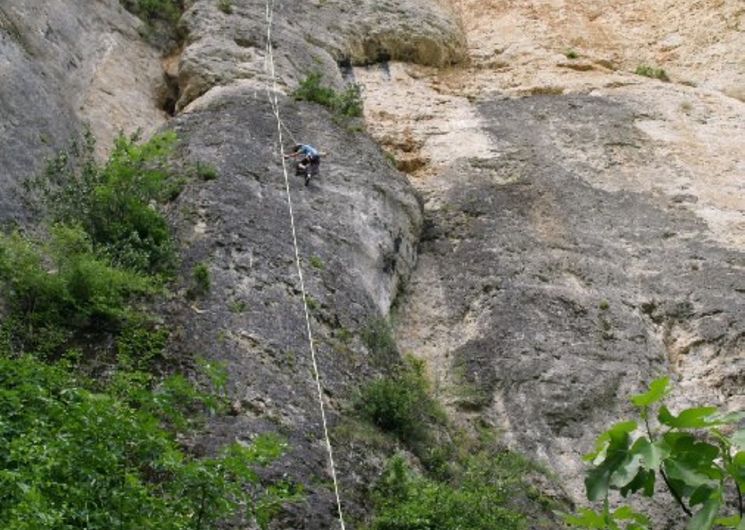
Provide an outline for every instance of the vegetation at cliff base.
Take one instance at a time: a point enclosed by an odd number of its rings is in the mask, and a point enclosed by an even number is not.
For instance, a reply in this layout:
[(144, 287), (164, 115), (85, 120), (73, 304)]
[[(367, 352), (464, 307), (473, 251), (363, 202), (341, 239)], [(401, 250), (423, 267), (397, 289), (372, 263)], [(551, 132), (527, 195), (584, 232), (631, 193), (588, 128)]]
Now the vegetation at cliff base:
[(392, 456), (372, 492), (374, 515), (365, 528), (372, 530), (449, 530), (455, 528), (466, 530), (517, 530), (526, 528), (529, 520), (537, 528), (551, 528), (555, 522), (549, 511), (559, 505), (543, 497), (526, 481), (529, 475), (543, 475), (542, 470), (530, 461), (506, 449), (486, 430), (477, 437), (457, 431), (449, 425), (444, 410), (432, 395), (423, 362), (406, 356), (402, 363), (393, 366), (386, 376), (375, 379), (363, 386), (354, 402), (357, 414), (398, 442), (398, 448), (407, 450)]
[(444, 413), (437, 402), (429, 395), (429, 385), (424, 375), (424, 363), (412, 357), (408, 357), (388, 376), (374, 380), (363, 388), (356, 402), (356, 407), (361, 415), (383, 430), (394, 434), (404, 443), (413, 446), (426, 440), (431, 422), (444, 422)]
[(185, 407), (182, 394), (168, 392), (169, 382), (153, 389), (133, 384), (131, 373), (127, 384), (115, 387), (124, 394), (92, 389), (97, 385), (75, 375), (67, 363), (45, 364), (27, 355), (16, 358), (0, 358), (0, 481), (0, 526), (8, 530), (78, 528), (94, 530), (125, 529), (192, 530), (213, 528), (216, 522), (230, 516), (240, 508), (260, 511), (270, 507), (269, 498), (255, 503), (245, 487), (259, 482), (254, 467), (270, 462), (282, 452), (282, 444), (271, 438), (258, 439), (252, 446), (233, 444), (214, 457), (193, 458), (177, 444), (176, 433), (165, 427), (159, 412), (166, 408), (177, 410)]
[(715, 527), (742, 530), (745, 526), (743, 510), (743, 491), (745, 487), (745, 430), (736, 427), (745, 417), (745, 413), (722, 414), (714, 407), (700, 407), (688, 408), (675, 415), (661, 402), (668, 392), (668, 377), (652, 381), (647, 392), (632, 397), (631, 401), (638, 410), (641, 421), (631, 420), (617, 423), (598, 437), (595, 450), (585, 457), (592, 464), (585, 481), (588, 500), (603, 502), (601, 510), (585, 508), (575, 515), (566, 516), (566, 521), (573, 527), (590, 529), (629, 530), (647, 530), (651, 528), (650, 518), (625, 505), (611, 509), (609, 499), (611, 491), (618, 491), (623, 498), (638, 494), (649, 497), (667, 495), (680, 511), (680, 518), (686, 520), (686, 530), (708, 530)]
[[(29, 182), (28, 193), (37, 200), (42, 223), (32, 231), (0, 234), (0, 514), (0, 527), (8, 530), (111, 529), (205, 530), (238, 516), (265, 524), (280, 502), (296, 493), (291, 485), (263, 485), (256, 470), (281, 455), (285, 444), (272, 437), (257, 438), (252, 445), (233, 444), (205, 457), (191, 454), (183, 443), (207, 416), (227, 409), (223, 392), (227, 375), (217, 364), (189, 359), (168, 362), (164, 355), (169, 337), (168, 328), (146, 310), (149, 304), (165, 291), (176, 270), (176, 245), (159, 206), (175, 197), (184, 183), (168, 162), (177, 138), (167, 133), (142, 143), (135, 137), (117, 139), (108, 161), (99, 164), (94, 158), (94, 139), (88, 134), (50, 162), (46, 174)], [(189, 379), (174, 366), (192, 365)]]

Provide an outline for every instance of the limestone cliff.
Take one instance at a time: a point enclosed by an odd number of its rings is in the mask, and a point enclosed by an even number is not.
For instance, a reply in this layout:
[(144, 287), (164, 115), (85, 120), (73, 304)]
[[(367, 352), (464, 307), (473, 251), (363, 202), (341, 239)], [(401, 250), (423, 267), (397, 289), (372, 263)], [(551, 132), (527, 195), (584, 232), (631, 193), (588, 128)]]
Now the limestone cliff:
[[(590, 449), (592, 436), (624, 412), (624, 399), (657, 374), (670, 373), (677, 379), (679, 404), (709, 402), (740, 410), (745, 400), (742, 386), (745, 240), (743, 58), (745, 12), (737, 2), (491, 2), (453, 0), (468, 40), (468, 61), (452, 68), (436, 70), (398, 63), (355, 70), (358, 79), (366, 85), (368, 125), (425, 197), (425, 226), (418, 267), (400, 310), (397, 327), (402, 346), (429, 359), (443, 397), (463, 422), (492, 424), (518, 447), (538, 455), (561, 473), (576, 500), (583, 498), (580, 455)], [(636, 74), (638, 66), (664, 68), (668, 83)], [(672, 512), (671, 527), (682, 524)]]
[[(555, 470), (573, 498), (582, 500), (580, 455), (589, 449), (593, 436), (623, 411), (625, 397), (662, 372), (678, 379), (677, 403), (716, 402), (731, 410), (745, 406), (745, 156), (745, 11), (737, 0), (604, 2), (441, 0), (358, 2), (350, 0), (274, 1), (273, 44), (278, 73), (280, 110), (290, 136), (328, 150), (320, 178), (306, 189), (298, 179), (291, 182), (300, 246), (312, 303), (312, 320), (332, 425), (338, 426), (356, 389), (391, 360), (376, 358), (359, 336), (371, 320), (392, 315), (400, 348), (426, 359), (438, 392), (455, 422), (467, 428), (485, 425), (503, 434), (505, 442)], [(195, 450), (208, 452), (219, 443), (273, 430), (286, 436), (292, 449), (271, 471), (308, 484), (308, 502), (292, 508), (280, 524), (288, 528), (329, 528), (335, 515), (312, 380), (274, 121), (267, 93), (265, 1), (233, 0), (225, 10), (212, 0), (189, 1), (177, 27), (183, 41), (165, 57), (142, 38), (148, 29), (114, 0), (96, 2), (5, 0), (0, 13), (0, 222), (26, 221), (19, 184), (87, 122), (98, 137), (102, 154), (117, 131), (172, 129), (180, 135), (179, 159), (213, 164), (220, 178), (199, 186), (189, 186), (168, 212), (183, 244), (182, 278), (200, 261), (208, 264), (214, 281), (210, 295), (194, 304), (179, 296), (161, 309), (174, 330), (171, 353), (199, 353), (228, 363), (233, 414), (211, 422)], [(346, 78), (364, 84), (366, 132), (351, 129), (319, 105), (294, 101), (289, 93), (313, 70), (339, 88)], [(374, 446), (336, 434), (343, 499), (353, 518), (365, 518), (370, 485), (381, 469), (383, 456)], [(665, 69), (670, 83), (633, 73), (642, 64)], [(392, 168), (380, 146), (408, 177)]]

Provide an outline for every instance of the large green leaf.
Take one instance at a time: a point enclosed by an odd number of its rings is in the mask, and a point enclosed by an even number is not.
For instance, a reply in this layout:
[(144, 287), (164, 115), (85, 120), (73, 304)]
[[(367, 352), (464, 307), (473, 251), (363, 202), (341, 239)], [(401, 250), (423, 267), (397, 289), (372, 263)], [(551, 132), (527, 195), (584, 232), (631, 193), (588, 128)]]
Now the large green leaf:
[(654, 471), (643, 469), (639, 469), (637, 474), (632, 481), (620, 489), (620, 493), (624, 497), (643, 489), (643, 494), (648, 497), (653, 496), (656, 476)]
[(665, 376), (666, 377), (658, 378), (650, 383), (648, 391), (631, 397), (631, 402), (638, 407), (647, 407), (661, 400), (666, 394), (669, 381), (669, 377)]
[(612, 515), (614, 519), (619, 520), (630, 520), (645, 526), (649, 524), (649, 519), (645, 516), (641, 514), (636, 512), (629, 506), (622, 506), (614, 511)]
[(728, 467), (728, 471), (739, 485), (741, 489), (745, 489), (745, 452), (741, 451), (736, 453)]
[(598, 437), (595, 444), (595, 450), (591, 453), (584, 455), (583, 458), (585, 461), (594, 462), (605, 453), (610, 447), (619, 443), (628, 438), (628, 434), (633, 432), (639, 427), (636, 421), (626, 421), (614, 424), (614, 425)]
[(564, 520), (568, 525), (586, 529), (606, 529), (607, 527), (604, 515), (587, 508), (579, 508), (580, 515), (565, 515)]
[(671, 414), (667, 407), (663, 406), (659, 410), (658, 418), (661, 423), (668, 426), (681, 429), (705, 428), (714, 425), (709, 419), (717, 411), (716, 407), (700, 407), (687, 409), (681, 412), (677, 417)]
[(669, 448), (664, 444), (656, 443), (652, 443), (645, 437), (643, 437), (636, 440), (636, 441), (632, 447), (632, 451), (641, 455), (646, 468), (655, 471), (659, 470), (662, 460), (670, 454)]
[(710, 499), (704, 503), (704, 505), (690, 520), (685, 530), (710, 530), (713, 526), (715, 520), (721, 503), (721, 501), (718, 497)]
[(689, 506), (693, 507), (706, 501), (711, 498), (714, 491), (718, 491), (718, 495), (721, 495), (717, 488), (712, 487), (712, 485), (707, 483), (700, 486), (693, 492), (689, 500)]
[(726, 517), (719, 517), (715, 519), (715, 525), (720, 526), (727, 528), (731, 528), (738, 529), (738, 527), (742, 521), (739, 515), (731, 515)]
[(601, 465), (589, 471), (585, 479), (586, 494), (589, 501), (597, 501), (605, 498), (607, 495), (609, 487), (609, 482), (612, 471), (608, 466)]
[[(637, 422), (628, 421), (616, 424), (603, 434), (599, 439), (604, 439), (605, 449), (596, 456), (596, 460), (602, 457), (604, 452), (604, 459), (594, 468), (588, 472), (585, 482), (588, 499), (592, 501), (604, 499), (607, 495), (612, 475), (618, 471), (624, 474), (624, 468), (628, 458), (630, 439), (629, 433), (637, 429)], [(637, 472), (633, 470), (628, 479), (630, 481)]]
[(621, 488), (632, 482), (637, 475), (642, 463), (642, 457), (638, 454), (628, 454), (616, 467), (612, 472), (609, 482), (610, 487)]
[(687, 486), (693, 488), (697, 488), (702, 485), (708, 485), (715, 486), (715, 481), (710, 480), (710, 477), (703, 473), (697, 468), (689, 466), (687, 462), (671, 459), (667, 459), (664, 463), (665, 470), (669, 478), (680, 481)]

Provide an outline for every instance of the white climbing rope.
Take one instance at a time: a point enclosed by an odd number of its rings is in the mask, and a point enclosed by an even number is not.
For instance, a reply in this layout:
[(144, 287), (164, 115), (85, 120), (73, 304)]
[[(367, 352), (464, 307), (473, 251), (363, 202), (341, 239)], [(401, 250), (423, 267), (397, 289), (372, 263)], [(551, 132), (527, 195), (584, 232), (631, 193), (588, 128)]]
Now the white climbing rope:
[(280, 116), (277, 92), (277, 84), (272, 41), (272, 29), (275, 0), (266, 0), (266, 20), (267, 24), (266, 47), (266, 66), (272, 78), (271, 87), (267, 84), (267, 92), (277, 124), (279, 153), (281, 157), (293, 242), (297, 271), (300, 283), (308, 338), (323, 427), (324, 434), (333, 483), (341, 530), (345, 530), (345, 526), (332, 447), (329, 435), (320, 376), (310, 321), (310, 317), (301, 263), (295, 222), (286, 161), (284, 157), (283, 138), (282, 130), (284, 126)]

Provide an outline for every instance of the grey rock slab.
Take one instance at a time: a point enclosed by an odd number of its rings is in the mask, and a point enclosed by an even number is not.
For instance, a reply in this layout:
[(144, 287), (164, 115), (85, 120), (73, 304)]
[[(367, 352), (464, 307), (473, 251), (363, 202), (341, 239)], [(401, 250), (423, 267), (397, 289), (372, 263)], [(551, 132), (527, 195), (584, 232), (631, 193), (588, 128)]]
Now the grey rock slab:
[[(334, 503), (328, 485), (329, 478), (299, 283), (297, 275), (281, 159), (277, 152), (277, 125), (265, 93), (248, 90), (217, 99), (176, 119), (171, 126), (181, 138), (180, 154), (183, 159), (213, 164), (220, 176), (214, 181), (190, 184), (171, 212), (184, 245), (182, 278), (187, 278), (180, 292), (185, 294), (193, 265), (201, 261), (209, 265), (212, 287), (207, 297), (175, 302), (169, 309), (176, 330), (172, 354), (195, 354), (226, 362), (230, 373), (230, 400), (239, 402), (238, 415), (216, 419), (201, 441), (208, 452), (228, 441), (262, 431), (278, 432), (288, 440), (290, 451), (272, 470), (304, 484), (310, 493), (306, 504), (290, 510), (285, 528), (329, 528), (334, 517)], [(331, 153), (322, 160), (320, 176), (307, 186), (290, 171), (290, 189), (318, 359), (333, 434), (361, 382), (379, 371), (375, 360), (356, 336), (373, 318), (387, 314), (395, 296), (413, 268), (421, 225), (421, 207), (406, 179), (391, 168), (376, 145), (364, 134), (351, 132), (336, 124), (327, 110), (314, 104), (296, 103), (283, 97), (280, 104), (283, 120), (296, 137)], [(373, 475), (369, 467), (379, 470), (383, 458), (372, 453), (359, 460), (352, 447), (341, 442), (336, 446), (343, 496), (350, 511), (360, 515)]]
[(0, 221), (17, 221), (28, 215), (21, 205), (18, 183), (42, 170), (46, 158), (66, 145), (81, 129), (83, 122), (88, 123), (99, 140), (99, 155), (107, 152), (114, 137), (121, 129), (129, 135), (139, 128), (150, 131), (165, 123), (165, 114), (156, 107), (163, 78), (158, 53), (143, 43), (136, 31), (141, 22), (122, 9), (117, 0), (96, 1), (95, 6), (69, 0), (56, 0), (41, 2), (26, 0), (6, 0), (0, 6)]
[[(321, 2), (299, 2), (280, 0), (273, 2), (272, 39), (276, 69), (280, 86), (293, 89), (314, 70), (323, 73), (326, 83), (339, 87), (343, 80), (338, 65), (365, 64), (392, 59), (437, 66), (459, 61), (464, 58), (465, 40), (451, 12), (440, 4), (426, 0), (411, 0), (392, 2), (352, 2), (336, 0)], [(230, 13), (225, 13), (212, 0), (201, 0), (193, 3), (181, 20), (181, 25), (188, 36), (180, 59), (178, 78), (181, 91), (178, 108), (182, 109), (215, 86), (237, 83), (258, 85), (269, 80), (266, 68), (267, 2), (262, 0), (233, 0)]]
[[(482, 103), (478, 108), (497, 155), (491, 160), (456, 160), (441, 180), (454, 183), (442, 191), (434, 208), (426, 210), (420, 263), (400, 307), (399, 331), (410, 337), (413, 325), (425, 342), (408, 341), (407, 347), (435, 348), (426, 341), (437, 340), (447, 348), (439, 357), (450, 363), (445, 394), (466, 419), (480, 418), (502, 431), (513, 446), (538, 456), (568, 479), (568, 488), (581, 499), (581, 454), (590, 450), (594, 437), (628, 410), (627, 398), (656, 376), (671, 372), (680, 386), (672, 405), (708, 402), (731, 408), (743, 402), (741, 375), (745, 302), (742, 292), (745, 253), (721, 247), (707, 236), (707, 224), (666, 198), (647, 193), (602, 190), (591, 186), (593, 167), (609, 153), (591, 154), (594, 149), (628, 149), (634, 163), (671, 170), (633, 126), (636, 110), (621, 99), (581, 96), (538, 96), (521, 99), (498, 99)], [(442, 292), (433, 302), (432, 331), (422, 330), (421, 316), (406, 313), (420, 310), (433, 293)], [(583, 159), (562, 149), (564, 145), (586, 145), (591, 156)]]

